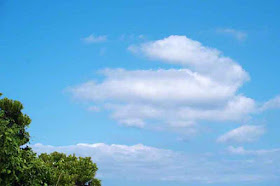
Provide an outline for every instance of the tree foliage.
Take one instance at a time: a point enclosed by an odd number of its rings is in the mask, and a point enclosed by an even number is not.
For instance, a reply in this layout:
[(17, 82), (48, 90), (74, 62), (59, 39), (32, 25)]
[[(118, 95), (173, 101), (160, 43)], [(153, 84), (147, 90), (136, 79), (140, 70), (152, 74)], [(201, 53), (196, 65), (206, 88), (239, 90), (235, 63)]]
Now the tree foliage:
[(78, 185), (76, 186), (88, 185), (101, 186), (100, 180), (94, 178), (98, 167), (92, 162), (90, 157), (86, 157), (84, 158), (73, 155), (68, 156), (62, 153), (55, 152), (50, 154), (42, 154), (38, 157), (27, 144), (30, 140), (30, 136), (26, 129), (32, 121), (27, 115), (22, 113), (23, 106), (19, 101), (15, 101), (7, 98), (0, 99), (0, 185), (25, 186), (48, 185)]
[(38, 157), (49, 167), (51, 171), (51, 175), (50, 179), (52, 186), (56, 183), (58, 183), (62, 185), (73, 185), (82, 186), (87, 184), (88, 185), (99, 186), (101, 185), (99, 180), (95, 179), (93, 179), (97, 170), (97, 165), (92, 162), (90, 157), (76, 157), (75, 155), (71, 155), (67, 156), (62, 153), (54, 152), (50, 154), (43, 153)]

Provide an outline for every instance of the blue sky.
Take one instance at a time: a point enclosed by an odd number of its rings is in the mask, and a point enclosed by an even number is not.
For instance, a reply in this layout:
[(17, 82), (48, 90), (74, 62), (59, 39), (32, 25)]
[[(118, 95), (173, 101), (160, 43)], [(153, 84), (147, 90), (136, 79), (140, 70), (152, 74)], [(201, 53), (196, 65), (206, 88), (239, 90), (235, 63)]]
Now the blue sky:
[(169, 1), (165, 0), (123, 1), (26, 1), (22, 2), (1, 0), (0, 5), (0, 91), (9, 98), (20, 100), (25, 106), (24, 111), (33, 119), (29, 130), (32, 137), (31, 144), (37, 152), (51, 152), (55, 150), (85, 156), (91, 156), (100, 168), (98, 176), (102, 179), (105, 186), (167, 185), (171, 186), (186, 185), (279, 185), (279, 157), (280, 151), (279, 138), (280, 88), (279, 83), (280, 55), (279, 51), (280, 31), (279, 1)]

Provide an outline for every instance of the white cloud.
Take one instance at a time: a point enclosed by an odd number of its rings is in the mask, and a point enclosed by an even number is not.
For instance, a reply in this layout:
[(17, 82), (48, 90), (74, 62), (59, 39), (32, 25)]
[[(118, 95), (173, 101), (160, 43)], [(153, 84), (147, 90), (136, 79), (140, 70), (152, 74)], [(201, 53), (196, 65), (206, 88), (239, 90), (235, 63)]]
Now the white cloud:
[(245, 119), (249, 113), (254, 112), (255, 106), (254, 100), (240, 95), (236, 95), (237, 87), (229, 84), (222, 84), (207, 77), (191, 71), (187, 69), (151, 70), (141, 70), (129, 71), (121, 69), (108, 69), (102, 72), (105, 77), (103, 81), (98, 83), (91, 81), (75, 87), (71, 87), (71, 91), (76, 98), (89, 101), (98, 104), (102, 104), (107, 109), (112, 111), (112, 117), (124, 125), (129, 126), (143, 127), (151, 120), (155, 123), (161, 123), (173, 128), (175, 127), (174, 123), (180, 122), (182, 127), (184, 122), (188, 130), (190, 129), (188, 123), (200, 120), (223, 121), (239, 121)]
[(279, 148), (275, 149), (269, 149), (253, 150), (245, 150), (244, 147), (237, 147), (229, 146), (227, 149), (228, 152), (232, 154), (239, 155), (266, 155), (275, 153), (279, 153), (280, 151), (280, 149)]
[(99, 43), (107, 41), (107, 36), (105, 35), (98, 36), (94, 36), (93, 34), (89, 35), (88, 37), (82, 38), (82, 42), (83, 40), (84, 42), (89, 44), (94, 43)]
[(265, 128), (262, 126), (244, 125), (240, 127), (235, 129), (234, 129), (223, 135), (218, 138), (217, 141), (223, 143), (236, 143), (251, 142), (255, 141), (261, 136), (265, 133)]
[(54, 151), (63, 152), (69, 154), (75, 153), (78, 156), (88, 156), (92, 157), (93, 161), (97, 163), (99, 170), (97, 176), (103, 179), (112, 179), (147, 180), (184, 182), (201, 183), (222, 183), (262, 181), (263, 180), (279, 179), (279, 166), (274, 166), (279, 164), (279, 156), (271, 157), (269, 159), (270, 163), (268, 164), (265, 157), (259, 161), (256, 159), (251, 160), (238, 159), (232, 160), (226, 157), (222, 157), (222, 158), (215, 154), (193, 154), (178, 152), (170, 150), (151, 147), (140, 144), (131, 146), (123, 145), (109, 145), (102, 143), (98, 143), (96, 144), (81, 144), (66, 146), (59, 146), (57, 147), (48, 145), (36, 144), (31, 146), (35, 152), (40, 153), (45, 152), (49, 153)]
[[(180, 127), (184, 126), (188, 127), (190, 122), (192, 123), (199, 120), (216, 121), (239, 121), (246, 118), (246, 117), (254, 108), (254, 103), (251, 99), (243, 97), (235, 97), (224, 106), (220, 107), (211, 106), (210, 109), (206, 107), (205, 109), (201, 108), (196, 108), (183, 105), (179, 105), (163, 106), (138, 104), (120, 105), (114, 105), (109, 108), (113, 111), (113, 118), (118, 119), (123, 119), (129, 117), (137, 118), (142, 120), (157, 119), (162, 121), (160, 122), (167, 122), (170, 126), (175, 127), (179, 125), (174, 125), (174, 123), (180, 123)], [(202, 107), (204, 105), (199, 105)]]
[(245, 81), (249, 79), (248, 74), (235, 61), (228, 57), (223, 56), (221, 52), (217, 49), (204, 46), (199, 42), (183, 36), (172, 35), (164, 39), (146, 43), (136, 46), (130, 46), (129, 49), (130, 51), (142, 54), (153, 59), (157, 59), (169, 63), (174, 64), (178, 64), (189, 68), (194, 71), (207, 76), (220, 82), (228, 83), (237, 85), (241, 85)]
[[(101, 72), (106, 78), (98, 82), (90, 81), (71, 88), (71, 91), (76, 98), (94, 103), (112, 111), (112, 117), (122, 124), (128, 126), (155, 128), (171, 128), (175, 131), (183, 131), (187, 133), (195, 131), (195, 125), (189, 125), (201, 120), (214, 121), (242, 121), (248, 119), (249, 115), (256, 111), (256, 105), (254, 100), (238, 93), (238, 90), (245, 81), (249, 79), (249, 75), (243, 70), (241, 66), (231, 59), (223, 56), (221, 52), (216, 49), (205, 47), (200, 43), (183, 36), (171, 36), (161, 40), (145, 43), (141, 45), (130, 47), (130, 50), (143, 54), (154, 59), (159, 59), (165, 62), (177, 64), (184, 66), (180, 69), (138, 70), (108, 69)], [(184, 126), (189, 132), (183, 130)], [(180, 130), (174, 129), (180, 127)]]
[(242, 31), (237, 30), (233, 29), (225, 28), (223, 29), (217, 29), (217, 32), (220, 33), (226, 34), (231, 36), (240, 41), (242, 41), (246, 39), (247, 37), (247, 33), (246, 33)]
[(100, 83), (96, 83), (93, 81), (88, 82), (74, 88), (73, 89), (75, 96), (93, 101), (110, 99), (124, 102), (131, 101), (131, 102), (152, 103), (159, 104), (165, 102), (164, 104), (172, 104), (203, 105), (218, 105), (233, 96), (237, 90), (236, 86), (228, 84), (220, 84), (207, 77), (191, 71), (187, 69), (183, 69), (175, 70), (177, 69), (161, 70), (141, 70), (129, 71), (122, 69), (108, 69), (101, 72), (105, 76), (105, 80)]

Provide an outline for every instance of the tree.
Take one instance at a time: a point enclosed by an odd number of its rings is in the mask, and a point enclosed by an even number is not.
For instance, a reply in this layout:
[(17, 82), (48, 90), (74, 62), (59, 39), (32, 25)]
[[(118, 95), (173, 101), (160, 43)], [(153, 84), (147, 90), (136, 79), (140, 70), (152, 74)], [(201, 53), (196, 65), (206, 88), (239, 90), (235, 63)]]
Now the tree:
[(95, 178), (94, 178), (97, 170), (98, 170), (96, 164), (92, 162), (90, 157), (78, 157), (78, 159), (75, 155), (71, 155), (67, 156), (62, 153), (54, 152), (50, 154), (43, 153), (39, 156), (40, 160), (41, 158), (51, 170), (51, 185), (59, 184), (64, 185), (75, 185), (79, 186), (88, 185), (97, 186), (101, 186), (101, 181)]
[(22, 113), (23, 106), (19, 101), (15, 101), (7, 98), (0, 99), (0, 185), (22, 186), (57, 185), (89, 185), (100, 186), (100, 180), (94, 178), (97, 169), (96, 164), (93, 163), (89, 157), (84, 158), (80, 157), (78, 158), (74, 155), (67, 156), (64, 154), (55, 152), (49, 155), (45, 154), (42, 154), (38, 157), (28, 145), (30, 138), (30, 136), (26, 129), (30, 125), (31, 120), (27, 115)]
[(30, 138), (29, 134), (26, 130), (30, 123), (31, 123), (31, 119), (26, 115), (22, 113), (23, 105), (18, 101), (11, 100), (7, 98), (2, 98), (4, 99), (0, 99), (0, 172), (0, 185), (39, 185), (44, 184), (44, 178), (46, 178), (48, 173), (47, 167), (43, 165), (43, 161), (39, 160), (36, 155), (26, 144), (29, 142)]

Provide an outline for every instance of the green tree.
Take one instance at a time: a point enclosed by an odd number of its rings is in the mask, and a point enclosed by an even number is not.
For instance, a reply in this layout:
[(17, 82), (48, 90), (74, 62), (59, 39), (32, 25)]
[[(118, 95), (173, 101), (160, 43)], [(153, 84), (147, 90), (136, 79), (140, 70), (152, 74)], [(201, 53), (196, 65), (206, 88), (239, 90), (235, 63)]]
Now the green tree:
[(45, 165), (43, 165), (43, 161), (39, 160), (34, 152), (26, 145), (29, 141), (30, 137), (26, 129), (30, 125), (31, 120), (28, 116), (22, 113), (23, 105), (18, 101), (14, 101), (7, 98), (2, 98), (4, 99), (0, 99), (0, 185), (41, 185), (45, 183), (43, 178), (47, 178), (48, 171)]
[(89, 157), (82, 158), (82, 157), (77, 158), (75, 155), (71, 155), (67, 156), (62, 153), (55, 152), (49, 155), (47, 154), (42, 154), (38, 157), (27, 144), (30, 139), (30, 135), (26, 130), (32, 120), (26, 115), (22, 113), (23, 105), (18, 101), (11, 100), (7, 98), (0, 99), (0, 185), (23, 186), (55, 185), (75, 185), (79, 186), (86, 185), (101, 186), (101, 181), (95, 178), (95, 174), (97, 170), (97, 166), (93, 163)]
[(98, 169), (95, 163), (93, 163), (90, 157), (77, 157), (74, 155), (70, 155), (68, 156), (62, 153), (56, 152), (54, 152), (50, 154), (43, 153), (39, 156), (40, 160), (41, 158), (51, 170), (51, 182), (49, 182), (53, 185), (57, 184), (62, 185), (75, 185), (79, 186), (88, 185), (97, 186), (101, 186), (101, 181), (95, 178), (94, 179), (96, 172)]

